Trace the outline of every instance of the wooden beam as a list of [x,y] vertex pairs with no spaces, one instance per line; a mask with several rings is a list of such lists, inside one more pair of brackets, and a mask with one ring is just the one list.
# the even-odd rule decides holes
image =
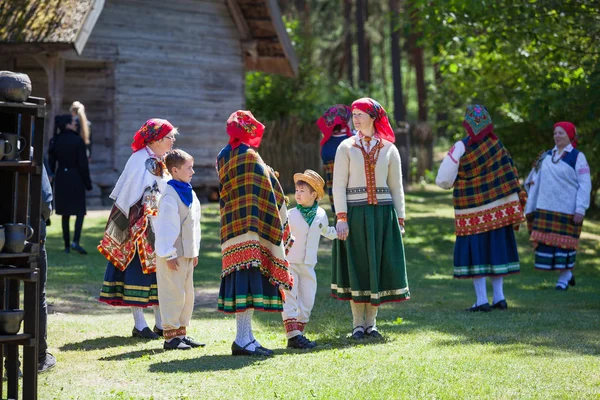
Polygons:
[[60,113],[60,108],[62,103],[64,91],[65,61],[59,54],[54,53],[50,54],[36,55],[34,57],[39,64],[44,68],[48,79],[48,90],[51,106],[49,110],[47,128],[48,129],[45,136],[47,141],[51,138],[54,132],[54,117]]
[[80,30],[74,43],[75,50],[79,54],[81,54],[89,38],[102,11],[104,6],[105,0],[95,0],[92,5]]
[[289,65],[292,76],[297,76],[298,72],[298,60],[283,22],[280,10],[278,5],[277,0],[264,0],[267,7],[274,27],[280,43]]
[[243,51],[247,54],[255,61],[258,57],[258,43],[253,39],[252,32],[236,0],[226,0],[227,6],[232,16],[232,18],[239,32]]

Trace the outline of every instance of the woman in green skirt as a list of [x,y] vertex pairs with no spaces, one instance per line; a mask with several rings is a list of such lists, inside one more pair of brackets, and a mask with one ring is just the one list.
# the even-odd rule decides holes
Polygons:
[[410,298],[406,272],[406,266],[403,241],[405,209],[400,156],[394,144],[395,137],[384,109],[378,102],[369,98],[361,98],[351,105],[353,123],[359,134],[343,141],[337,149],[333,179],[333,193],[337,219],[336,229],[341,240],[335,240],[333,257],[332,286],[332,296],[340,300],[350,300],[353,317],[353,339],[362,339],[366,337],[382,338],[376,327],[377,306],[387,302],[399,302]]

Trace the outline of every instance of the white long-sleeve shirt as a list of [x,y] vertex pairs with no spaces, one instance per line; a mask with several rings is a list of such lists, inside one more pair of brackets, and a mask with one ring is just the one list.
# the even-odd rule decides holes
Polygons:
[[178,194],[172,186],[167,184],[159,204],[157,216],[153,218],[153,226],[155,234],[155,250],[157,256],[169,259],[174,259],[178,257],[192,258],[197,256],[200,248],[201,236],[201,229],[200,225],[201,213],[201,208],[200,203],[195,193],[193,191],[193,200],[191,206],[187,208],[180,199]]
[[436,179],[436,184],[443,189],[448,189],[452,188],[457,177],[460,164],[460,158],[465,154],[465,147],[463,141],[458,141],[453,146],[443,160],[438,171]]
[[590,167],[583,152],[578,153],[574,168],[564,161],[560,160],[563,153],[573,151],[572,145],[568,145],[560,153],[555,145],[553,149],[556,153],[545,156],[538,170],[533,169],[525,181],[525,187],[528,192],[528,200],[525,213],[528,214],[538,209],[570,214],[578,213],[584,215],[590,205],[591,185]]
[[293,245],[288,253],[287,258],[290,263],[301,264],[305,264],[313,266],[317,264],[317,254],[319,245],[320,237],[323,236],[333,240],[337,238],[337,233],[335,227],[329,226],[329,222],[325,211],[319,206],[316,215],[310,227],[298,209],[294,208],[288,212],[290,227],[295,240]]

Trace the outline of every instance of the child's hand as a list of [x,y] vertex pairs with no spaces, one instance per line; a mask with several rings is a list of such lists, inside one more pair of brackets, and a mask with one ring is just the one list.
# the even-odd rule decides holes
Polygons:
[[177,271],[178,269],[178,261],[176,257],[175,259],[169,260],[167,260],[167,265],[169,269],[173,271]]
[[193,262],[193,266],[196,267],[198,263],[198,257],[194,257]]
[[345,221],[338,220],[336,224],[336,229],[338,234],[338,238],[341,240],[346,240],[349,234],[349,227],[347,222]]

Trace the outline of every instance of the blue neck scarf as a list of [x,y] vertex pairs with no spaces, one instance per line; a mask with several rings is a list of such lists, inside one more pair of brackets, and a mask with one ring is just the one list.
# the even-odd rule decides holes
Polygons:
[[172,179],[167,182],[167,184],[173,187],[178,194],[182,202],[188,207],[192,204],[193,199],[192,188],[191,184]]

